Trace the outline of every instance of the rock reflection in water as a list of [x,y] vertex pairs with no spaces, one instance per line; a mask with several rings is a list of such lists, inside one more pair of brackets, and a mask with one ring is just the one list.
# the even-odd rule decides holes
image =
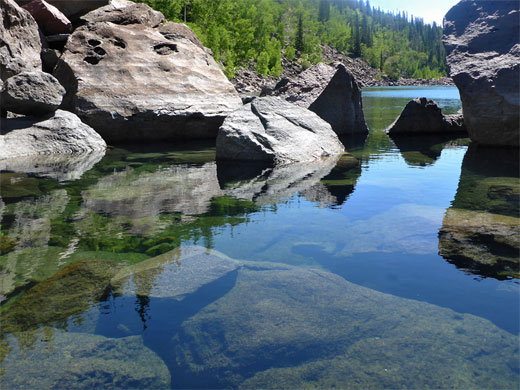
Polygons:
[[185,215],[195,215],[202,214],[208,211],[211,199],[222,194],[218,184],[216,163],[212,162],[197,166],[193,166],[186,164],[173,165],[150,172],[137,171],[130,168],[101,179],[94,185],[82,192],[83,200],[83,206],[97,213],[101,213],[113,216],[123,216],[136,219],[147,217],[157,216],[163,213],[181,213]]
[[87,154],[63,155],[37,155],[0,160],[0,171],[5,171],[21,173],[32,175],[38,177],[54,179],[58,181],[68,181],[80,179],[83,174],[94,167],[105,155],[104,151],[97,151]]
[[306,197],[309,201],[317,203],[323,206],[341,205],[351,192],[348,186],[340,189],[335,187],[333,182],[326,184],[320,182],[331,175],[332,181],[340,172],[359,166],[359,162],[352,156],[345,154],[307,163],[297,163],[272,167],[254,163],[234,163],[223,161],[218,161],[217,167],[219,183],[225,194],[236,198],[254,201],[258,205],[273,205],[283,202],[297,193]]
[[462,170],[458,190],[452,205],[447,211],[443,221],[443,225],[439,232],[439,253],[450,262],[463,269],[478,275],[503,279],[520,277],[520,177],[518,148],[492,148],[470,144],[462,164]]
[[[457,146],[466,139],[460,139],[460,135],[423,135],[419,134],[415,135],[403,134],[405,135],[394,135],[391,138],[400,151],[402,156],[408,165],[420,167],[432,165],[435,163],[440,156],[442,151],[446,146],[447,148],[453,140]],[[459,142],[454,141],[459,138]]]

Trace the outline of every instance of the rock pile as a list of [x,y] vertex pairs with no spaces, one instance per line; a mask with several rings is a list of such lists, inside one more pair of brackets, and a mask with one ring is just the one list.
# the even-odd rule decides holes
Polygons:
[[[2,84],[0,92],[2,119],[0,123],[0,159],[28,156],[42,154],[59,154],[86,153],[105,150],[107,144],[93,129],[86,125],[73,113],[58,110],[65,94],[65,90],[58,80],[50,74],[42,72],[42,64],[40,54],[42,43],[37,24],[29,12],[21,8],[12,0],[2,0],[0,34]],[[36,0],[26,6],[37,15],[50,16],[45,13],[37,13],[47,6],[44,1]],[[48,7],[59,20],[59,11]],[[56,24],[50,24],[52,29]]]
[[450,73],[459,91],[462,102],[464,119],[470,138],[479,144],[492,145],[520,145],[520,3],[516,0],[511,1],[461,1],[450,10],[445,16],[443,41],[448,55],[447,62],[450,67]]

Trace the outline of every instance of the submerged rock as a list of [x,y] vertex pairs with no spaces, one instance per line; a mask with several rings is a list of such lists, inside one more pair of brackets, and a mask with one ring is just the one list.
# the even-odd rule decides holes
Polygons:
[[329,65],[321,63],[313,66],[291,79],[284,79],[277,84],[273,94],[314,112],[331,125],[332,129],[339,135],[345,135],[368,134],[368,129],[364,117],[362,106],[361,89],[354,77],[343,64]]
[[386,131],[389,135],[406,134],[420,134],[443,133],[465,133],[465,129],[462,116],[457,114],[451,115],[443,115],[440,107],[433,100],[429,100],[424,97],[411,100],[407,104],[398,118],[389,127]]
[[186,296],[193,293],[203,286],[226,275],[240,267],[240,262],[233,260],[218,252],[201,247],[188,247],[178,248],[135,265],[122,269],[112,278],[111,282],[115,295],[133,295],[160,298],[172,298],[180,301]]
[[519,145],[520,139],[520,10],[518,0],[507,0],[503,1],[461,1],[445,15],[443,40],[447,53],[447,62],[450,68],[450,74],[459,90],[463,108],[464,121],[471,139],[479,144],[490,145]]
[[7,79],[23,71],[28,71],[41,70],[42,65],[40,55],[42,47],[38,27],[32,16],[25,10],[20,7],[12,0],[1,0],[0,15],[0,77],[2,81]]
[[22,72],[6,80],[2,87],[0,96],[2,103],[2,109],[11,112],[31,116],[41,116],[55,111],[61,104],[66,91],[61,85],[56,78],[49,74],[39,71]]
[[[241,106],[241,99],[209,53],[187,39],[177,39],[174,35],[162,34],[160,28],[153,28],[141,22],[153,25],[161,20],[151,17],[157,14],[146,5],[131,5],[141,13],[135,15],[130,12],[114,10],[107,12],[100,10],[86,16],[90,23],[75,30],[67,42],[64,52],[53,73],[68,90],[63,105],[66,109],[75,111],[82,120],[94,128],[106,140],[112,142],[147,141],[170,139],[184,139],[215,138],[224,118],[231,112]],[[143,12],[148,16],[140,18]]]
[[276,164],[280,163],[301,162],[310,161],[343,153],[344,148],[337,136],[332,130],[329,124],[321,119],[313,112],[275,97],[265,97],[255,99],[227,117],[217,134],[217,159],[263,161]]
[[70,33],[72,30],[72,25],[65,15],[58,10],[57,8],[43,0],[34,0],[23,6],[33,17],[45,34],[45,35],[64,34]]
[[106,150],[106,142],[91,128],[83,123],[75,114],[60,109],[53,113],[43,117],[27,117],[8,119],[3,119],[0,124],[0,160],[9,158],[43,154],[79,154]]
[[50,326],[54,324],[64,326],[70,317],[79,315],[89,309],[90,305],[98,302],[108,295],[110,291],[110,281],[120,267],[115,263],[92,259],[71,264],[61,270],[51,277],[34,285],[25,292],[15,303],[2,312],[2,323],[1,334],[4,335],[9,333],[37,329],[42,326]]
[[[175,386],[251,388],[298,388],[307,387],[330,388],[379,388],[383,387],[438,388],[454,387],[475,388],[514,388],[520,383],[513,364],[507,364],[517,353],[517,338],[487,321],[471,315],[461,314],[426,303],[391,296],[350,283],[338,276],[323,271],[265,263],[244,262],[238,272],[233,288],[184,321],[171,339],[168,351],[164,345],[163,356],[176,363]],[[154,326],[151,320],[150,332]]]
[[3,340],[1,347],[5,353],[2,363],[3,374],[0,379],[3,388],[9,389],[20,388],[61,389],[81,388],[86,389],[128,389],[132,388],[169,389],[171,380],[170,374],[165,364],[157,355],[144,345],[142,338],[136,336],[113,339],[91,334],[67,332],[43,327],[40,331],[20,333]]

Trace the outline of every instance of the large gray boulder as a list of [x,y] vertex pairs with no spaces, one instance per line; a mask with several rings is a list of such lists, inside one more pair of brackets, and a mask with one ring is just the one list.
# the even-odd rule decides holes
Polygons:
[[386,131],[389,135],[402,134],[453,133],[465,132],[465,129],[462,116],[457,114],[451,115],[443,115],[440,107],[433,100],[429,100],[424,97],[411,100],[405,107],[400,115],[389,127]]
[[[88,24],[75,30],[65,46],[65,50],[53,72],[68,91],[62,107],[76,112],[81,119],[100,133],[105,140],[112,142],[145,141],[186,138],[215,138],[224,118],[241,105],[241,101],[233,86],[227,79],[210,54],[187,39],[182,39],[170,34],[161,34],[161,28],[154,28],[140,22],[132,13],[106,8],[107,12],[95,11],[99,18],[87,14]],[[136,8],[139,12],[150,11],[143,20],[153,26],[156,22],[149,16],[154,13],[146,6]]]
[[458,2],[445,16],[443,41],[447,52],[447,62],[450,68],[450,74],[459,90],[462,102],[464,119],[470,138],[477,143],[488,145],[519,145],[520,139],[520,4],[517,0],[509,1],[465,1]]
[[60,109],[53,113],[43,117],[25,117],[9,119],[3,119],[0,123],[0,159],[41,154],[62,154],[87,153],[95,151],[102,151],[106,149],[106,143],[93,129],[83,123],[75,114]]
[[65,90],[55,77],[47,73],[39,71],[22,72],[6,80],[1,89],[0,97],[2,104],[2,110],[10,111],[14,113],[32,116],[41,116],[55,111],[60,105],[65,94]]
[[345,149],[329,124],[311,111],[288,102],[276,97],[265,97],[255,99],[227,117],[219,131],[216,144],[217,159],[263,161],[276,164],[283,163],[310,161],[342,153]]
[[334,131],[339,135],[351,135],[368,134],[368,129],[364,117],[362,106],[361,89],[351,72],[342,64],[329,64],[319,63],[309,68],[292,79],[284,79],[278,84],[273,93],[295,104],[309,109],[317,114],[331,125]]
[[12,0],[0,0],[0,77],[2,81],[14,75],[23,71],[41,70],[42,65],[40,57],[40,53],[42,47],[37,23],[28,12],[20,7]]

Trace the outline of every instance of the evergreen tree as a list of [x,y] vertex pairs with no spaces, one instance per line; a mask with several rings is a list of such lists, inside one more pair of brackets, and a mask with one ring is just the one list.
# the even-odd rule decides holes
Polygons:
[[305,51],[304,50],[303,26],[303,16],[301,12],[298,17],[298,24],[296,32],[295,45],[295,49],[301,52]]

